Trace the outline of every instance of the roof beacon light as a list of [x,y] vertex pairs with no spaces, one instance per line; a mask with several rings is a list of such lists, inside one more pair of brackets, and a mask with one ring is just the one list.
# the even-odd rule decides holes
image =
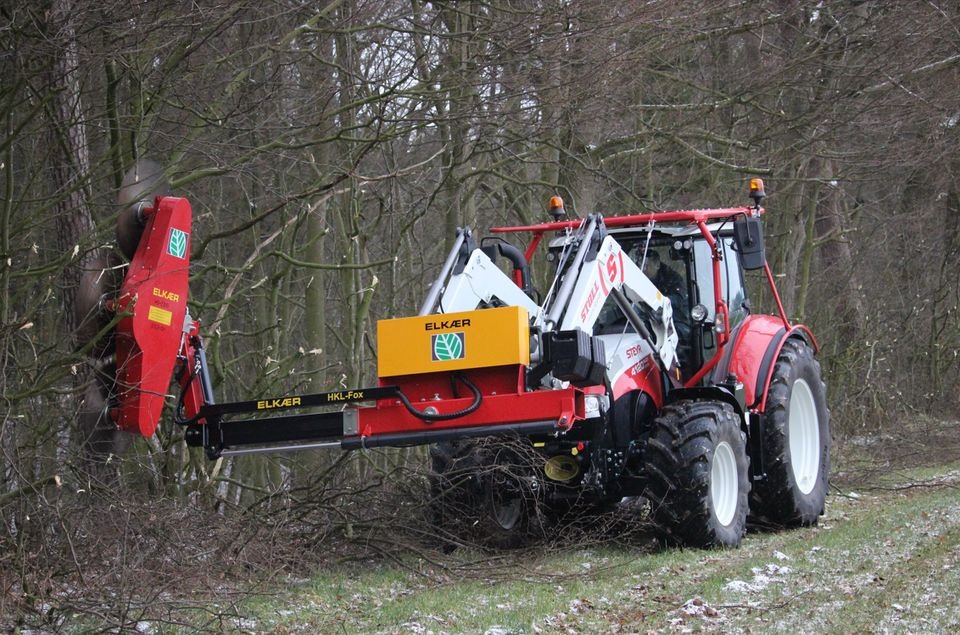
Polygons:
[[758,178],[754,178],[749,180],[749,196],[754,202],[754,207],[755,211],[759,211],[760,205],[762,200],[765,196],[764,184],[762,179]]
[[549,212],[553,217],[556,222],[558,222],[566,216],[563,199],[558,196],[552,196],[550,199],[548,204]]

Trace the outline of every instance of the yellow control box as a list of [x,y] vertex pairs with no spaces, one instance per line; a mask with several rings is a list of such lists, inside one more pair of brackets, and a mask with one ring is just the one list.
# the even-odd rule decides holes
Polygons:
[[382,320],[378,321],[378,373],[380,377],[387,377],[516,364],[529,365],[530,358],[529,321],[527,310],[523,307],[512,306],[462,312]]

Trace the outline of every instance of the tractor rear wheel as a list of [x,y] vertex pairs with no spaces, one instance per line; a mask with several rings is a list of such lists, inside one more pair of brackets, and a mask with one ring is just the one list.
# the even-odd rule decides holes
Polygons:
[[809,346],[803,341],[792,339],[786,341],[777,359],[765,404],[763,438],[766,478],[756,485],[752,498],[752,513],[771,523],[787,527],[813,525],[824,511],[828,487],[830,440],[829,413],[826,400],[826,387],[822,379],[820,366]]
[[728,403],[704,401],[681,401],[665,406],[653,423],[653,430],[647,445],[646,467],[648,494],[653,509],[653,518],[664,538],[687,546],[700,547],[738,546],[745,534],[749,487],[746,438],[740,424],[740,418]]

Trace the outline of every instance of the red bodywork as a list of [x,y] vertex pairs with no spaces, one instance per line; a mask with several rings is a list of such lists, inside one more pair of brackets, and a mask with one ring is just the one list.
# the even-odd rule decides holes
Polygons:
[[654,355],[648,354],[637,359],[636,363],[613,380],[612,390],[614,402],[625,394],[636,391],[641,391],[649,395],[658,409],[663,406],[663,384],[660,369]]
[[145,209],[146,225],[115,305],[116,310],[123,315],[117,326],[117,360],[118,404],[110,413],[119,428],[150,437],[158,424],[184,334],[188,290],[190,242],[192,213],[189,201],[184,198],[162,197],[156,199],[153,207]]
[[[411,414],[398,399],[380,399],[375,407],[360,408],[358,432],[360,437],[372,437],[383,434],[416,433],[436,430],[540,421],[552,421],[557,423],[559,429],[567,430],[584,415],[583,390],[573,387],[557,390],[526,391],[524,384],[524,370],[520,365],[474,369],[464,373],[483,395],[481,405],[473,412],[452,420],[427,422]],[[397,386],[407,397],[416,409],[422,411],[432,405],[440,415],[454,413],[468,408],[473,401],[473,396],[462,383],[453,383],[448,373],[432,373],[415,376],[380,378],[381,386]]]
[[807,327],[799,325],[786,328],[780,319],[770,315],[749,315],[737,331],[729,358],[729,364],[721,370],[723,375],[734,374],[743,385],[746,404],[758,412],[764,412],[767,392],[777,356],[785,341],[791,337],[800,337],[812,345],[815,350],[819,350],[816,340]]

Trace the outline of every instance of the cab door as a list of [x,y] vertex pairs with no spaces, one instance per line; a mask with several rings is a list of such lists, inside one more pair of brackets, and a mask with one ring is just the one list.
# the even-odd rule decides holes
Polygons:
[[[691,361],[695,371],[699,368],[716,353],[717,340],[716,327],[716,300],[714,292],[713,261],[710,247],[705,239],[699,237],[693,240],[692,277],[693,296],[697,299],[692,303],[701,304],[706,308],[706,318],[693,329],[693,353]],[[721,253],[720,268],[720,285],[722,298],[727,304],[729,315],[729,327],[732,334],[749,314],[749,307],[739,258],[732,235],[719,235],[716,240]]]

